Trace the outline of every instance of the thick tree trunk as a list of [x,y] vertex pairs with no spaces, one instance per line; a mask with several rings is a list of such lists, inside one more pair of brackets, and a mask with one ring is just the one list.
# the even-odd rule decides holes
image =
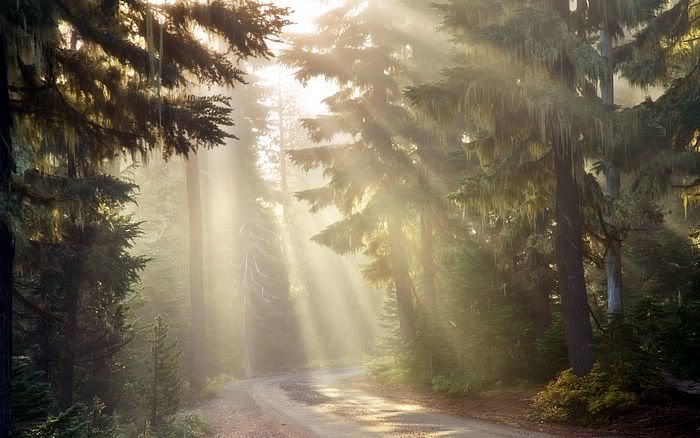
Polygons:
[[578,160],[572,157],[573,152],[570,146],[561,141],[555,144],[554,154],[556,181],[557,179],[556,212],[557,227],[556,234],[556,252],[557,256],[562,310],[565,328],[569,360],[572,368],[577,375],[584,375],[592,369],[594,361],[592,346],[592,334],[583,265],[582,216],[579,190],[575,177],[574,162]]
[[413,338],[415,334],[415,319],[413,303],[412,290],[406,249],[403,243],[403,235],[401,221],[392,215],[390,215],[388,226],[391,252],[392,268],[392,276],[394,281],[399,318],[400,332],[403,340],[409,340]]
[[561,301],[569,360],[572,368],[577,375],[587,374],[592,368],[594,363],[592,344],[592,334],[583,265],[582,216],[579,189],[575,179],[571,146],[559,142],[555,144],[554,154],[556,181],[556,215],[557,225],[555,242]]
[[[621,257],[622,249],[622,242],[616,237],[617,233],[611,233],[614,235],[607,241],[605,261],[606,265],[607,283],[608,319],[613,320],[623,317],[623,304],[622,261]],[[613,57],[613,44],[611,33],[606,24],[601,27],[601,53],[610,67],[605,78],[601,82],[601,96],[604,103],[610,106],[614,105],[614,73],[612,69]],[[620,172],[612,162],[607,161],[605,165],[605,175],[606,179],[605,194],[614,201],[620,197]]]
[[206,350],[205,303],[203,269],[203,243],[202,210],[200,183],[200,176],[197,155],[191,154],[186,164],[189,223],[190,294],[191,302],[190,314],[191,318],[190,375],[192,387],[196,390],[200,390],[204,387]]
[[12,357],[12,301],[14,248],[14,237],[11,224],[10,183],[14,165],[11,134],[11,110],[9,98],[9,90],[6,47],[5,37],[0,32],[0,438],[9,437],[11,433],[11,379]]
[[[557,226],[555,240],[562,310],[569,361],[574,373],[579,376],[587,374],[593,368],[594,362],[592,333],[583,264],[583,223],[580,194],[576,174],[582,170],[582,158],[574,152],[570,139],[558,129],[552,129],[550,133],[553,148],[554,168],[556,179],[556,218]],[[554,67],[553,74],[573,89],[573,81],[572,68],[565,61]],[[568,22],[570,14],[569,0],[553,0],[553,8]],[[558,123],[554,120],[550,123]]]

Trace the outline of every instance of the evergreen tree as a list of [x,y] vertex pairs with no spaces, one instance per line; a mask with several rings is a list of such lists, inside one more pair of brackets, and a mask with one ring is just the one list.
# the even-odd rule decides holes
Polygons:
[[[21,211],[22,233],[18,248],[17,305],[20,331],[16,333],[17,351],[35,355],[37,362],[48,378],[57,382],[61,390],[60,407],[66,411],[73,403],[78,371],[92,368],[92,378],[87,380],[95,392],[85,397],[89,401],[96,395],[109,402],[113,395],[107,385],[111,377],[108,361],[130,338],[125,304],[147,259],[129,254],[133,240],[140,235],[138,225],[118,213],[125,203],[131,202],[132,185],[106,176],[90,177],[80,179],[49,176],[29,170],[23,174],[25,183],[36,194],[53,195],[75,200],[65,204],[66,213],[56,216],[56,205],[26,204]],[[60,358],[60,366],[56,363],[55,358]]]
[[411,253],[407,231],[412,225],[422,174],[415,164],[413,154],[417,137],[416,121],[406,105],[401,90],[415,75],[412,54],[425,49],[424,41],[413,37],[409,30],[412,23],[409,13],[398,15],[393,13],[394,8],[407,9],[402,1],[380,1],[372,2],[348,1],[317,20],[318,31],[314,35],[295,38],[293,47],[283,55],[282,60],[297,70],[296,77],[303,83],[315,77],[323,77],[336,83],[341,90],[325,100],[331,114],[303,121],[313,141],[321,145],[314,148],[290,151],[291,160],[305,170],[322,169],[329,182],[324,187],[299,192],[296,197],[309,203],[312,213],[333,205],[345,216],[312,239],[342,255],[364,251],[371,261],[365,270],[365,276],[376,284],[389,285],[396,296],[402,337],[407,341],[416,335],[416,322],[413,281],[411,277]]
[[[14,181],[13,190],[23,196],[26,202],[48,205],[60,203],[66,187],[89,193],[93,177],[98,179],[102,164],[124,152],[142,152],[161,145],[166,156],[178,153],[186,155],[197,148],[221,144],[226,135],[221,127],[230,123],[226,98],[219,96],[196,97],[182,92],[189,76],[205,82],[232,84],[243,82],[243,72],[233,63],[209,50],[194,37],[194,26],[200,26],[223,37],[239,59],[254,56],[269,56],[266,38],[277,33],[285,23],[281,9],[250,2],[231,4],[216,2],[205,5],[177,2],[172,4],[154,5],[139,0],[119,2],[85,1],[44,2],[39,0],[15,5],[3,4],[0,10],[3,26],[3,61],[2,93],[13,97],[3,100],[7,111],[3,111],[2,134],[9,137],[9,125],[12,120],[16,127],[14,135],[29,152],[34,166],[42,168],[48,156],[56,157],[58,172],[43,181],[56,186],[37,193],[26,173]],[[63,310],[67,319],[62,323],[67,330],[67,343],[75,344],[80,298],[76,290],[68,289]],[[74,353],[77,345],[66,350],[63,381],[64,405],[72,401]],[[3,387],[0,409],[3,434],[8,428],[9,387]],[[11,143],[7,141],[3,163],[9,188],[13,159]],[[3,306],[2,322],[8,324],[3,333],[10,333],[11,306]],[[12,260],[11,234],[6,235],[3,260]],[[10,345],[3,343],[1,354],[5,372],[11,355]],[[2,297],[10,297],[11,277],[3,276]],[[67,209],[65,215],[77,224],[84,212]],[[59,30],[59,21],[71,28],[67,33]],[[79,239],[78,244],[90,247],[90,242]],[[31,132],[41,132],[41,136],[32,136]],[[72,200],[81,196],[70,193]]]
[[12,378],[13,392],[13,412],[15,412],[15,417],[13,420],[13,434],[16,436],[22,436],[37,426],[45,422],[46,418],[48,418],[53,404],[53,397],[50,385],[41,381],[41,374],[31,369],[31,364],[28,357],[17,357],[13,359],[13,373]]
[[[577,33],[568,1],[555,1],[545,4],[524,4],[517,2],[448,1],[439,6],[445,15],[444,23],[459,43],[473,47],[457,58],[456,66],[445,71],[443,80],[430,87],[413,89],[410,95],[413,101],[444,123],[459,113],[466,122],[464,130],[468,146],[478,152],[482,165],[494,169],[491,173],[511,185],[516,199],[527,199],[530,193],[545,202],[520,204],[520,211],[533,219],[539,214],[537,209],[546,208],[546,190],[553,188],[552,202],[556,220],[555,243],[560,292],[571,365],[577,374],[585,374],[593,367],[592,336],[583,266],[583,207],[589,181],[583,170],[585,151],[612,141],[605,136],[612,128],[604,123],[602,104],[589,92],[605,70],[605,63],[591,45]],[[510,200],[500,193],[494,199],[508,209]],[[506,186],[482,184],[484,188],[498,191]]]
[[178,410],[183,389],[181,377],[181,367],[182,353],[176,339],[170,339],[169,328],[165,320],[160,315],[157,316],[153,325],[153,342],[151,350],[152,358],[152,369],[150,407],[151,417],[151,425],[156,428],[162,425],[164,419]]
[[633,152],[617,147],[616,154],[619,158],[628,155],[624,161],[632,177],[631,188],[637,191],[644,191],[647,195],[660,196],[672,188],[684,190],[683,201],[686,206],[696,197],[698,162],[695,134],[697,127],[696,85],[698,80],[698,45],[694,35],[698,28],[697,19],[698,7],[693,1],[651,1],[655,6],[650,13],[639,16],[639,30],[633,38],[615,48],[614,57],[616,70],[633,85],[644,87],[655,86],[663,87],[663,93],[657,100],[645,102],[642,106],[648,111],[647,123],[652,124],[664,134],[651,137],[637,145]]
[[42,373],[33,370],[30,360],[26,357],[14,357],[13,362],[12,388],[13,398],[13,436],[20,438],[59,437],[83,437],[108,438],[114,436],[110,421],[105,422],[103,411],[104,405],[97,401],[93,402],[93,410],[88,410],[86,406],[81,404],[75,405],[69,409],[56,415],[51,414],[55,404],[51,386],[42,381]]
[[259,165],[261,138],[269,133],[268,119],[272,110],[262,104],[265,91],[255,77],[248,85],[235,91],[232,95],[234,99],[246,103],[241,107],[240,121],[232,131],[238,139],[231,147],[231,156],[233,165],[234,235],[236,288],[241,332],[241,358],[243,375],[250,376],[258,373],[278,370],[299,363],[295,350],[299,347],[296,316],[290,300],[289,280],[280,231],[280,219],[274,213],[273,206],[280,201],[280,195],[274,191],[271,183],[263,178]]
[[[589,35],[598,33],[600,53],[606,63],[606,68],[600,80],[600,95],[603,104],[607,106],[609,112],[616,111],[614,83],[615,69],[614,44],[616,40],[623,38],[626,29],[637,27],[646,19],[652,16],[662,6],[663,1],[640,1],[612,2],[597,1],[582,5],[576,10],[580,20],[585,19],[585,30],[580,31]],[[619,217],[619,205],[623,203],[622,196],[622,173],[625,169],[625,156],[616,152],[616,148],[614,143],[601,151],[601,167],[605,175],[603,190],[608,202],[606,210],[613,214],[603,219],[605,223],[601,224],[604,230],[605,240],[605,254],[607,297],[607,314],[610,321],[621,319],[624,313],[623,303],[622,252],[622,243],[624,236],[625,221]]]

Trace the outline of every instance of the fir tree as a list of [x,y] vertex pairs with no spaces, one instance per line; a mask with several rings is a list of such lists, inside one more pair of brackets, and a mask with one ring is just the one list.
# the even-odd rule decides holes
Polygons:
[[[87,379],[95,393],[85,396],[88,401],[96,395],[108,401],[114,397],[107,385],[111,376],[108,361],[130,338],[125,304],[147,259],[129,253],[133,240],[140,235],[139,226],[117,212],[130,200],[134,186],[106,176],[79,179],[63,178],[63,192],[55,191],[61,177],[49,176],[26,171],[25,182],[31,181],[34,193],[48,193],[76,200],[67,204],[67,213],[48,219],[56,211],[54,203],[47,206],[26,203],[21,212],[23,235],[30,236],[20,240],[17,262],[19,269],[16,306],[22,330],[16,334],[17,350],[36,354],[37,361],[48,378],[59,383],[61,390],[61,408],[66,410],[73,404],[76,387],[76,372],[89,366],[93,371],[93,379]],[[61,358],[60,365],[56,366],[55,357]]]
[[412,155],[417,137],[416,122],[406,105],[401,91],[414,75],[412,53],[419,52],[425,47],[423,41],[411,37],[409,13],[398,17],[391,8],[406,8],[402,2],[392,1],[363,2],[347,1],[318,20],[318,33],[312,36],[295,38],[293,47],[282,56],[283,61],[297,69],[296,77],[303,82],[315,77],[324,77],[335,82],[341,90],[326,100],[332,114],[303,121],[313,140],[319,147],[290,151],[292,161],[307,171],[316,168],[322,169],[329,182],[326,186],[297,193],[298,198],[309,203],[312,213],[333,205],[340,210],[344,218],[317,235],[313,240],[342,254],[364,251],[372,260],[364,271],[367,278],[376,284],[389,285],[396,297],[401,330],[405,341],[416,335],[414,289],[411,273],[411,251],[408,245],[407,230],[411,225],[417,194],[420,189],[421,173]]
[[294,365],[298,362],[298,356],[294,350],[300,346],[297,336],[296,317],[290,298],[289,280],[281,237],[280,220],[274,213],[273,206],[281,200],[273,188],[271,182],[264,179],[259,166],[260,141],[269,131],[268,120],[271,110],[261,103],[266,92],[256,78],[252,78],[247,86],[234,91],[232,98],[247,103],[241,107],[240,121],[232,131],[238,139],[231,147],[234,181],[233,196],[234,212],[234,234],[236,289],[241,331],[241,367],[244,375],[249,376],[259,373],[273,371]]
[[[3,53],[8,75],[0,75],[3,96],[11,93],[11,99],[2,99],[7,111],[3,111],[2,135],[9,137],[9,124],[14,119],[16,138],[33,153],[34,166],[41,167],[48,156],[57,157],[59,171],[45,182],[58,184],[57,188],[37,193],[24,175],[13,182],[13,190],[23,196],[26,202],[48,204],[61,202],[62,186],[74,184],[89,189],[91,178],[99,174],[102,163],[127,152],[137,153],[161,146],[166,157],[176,153],[186,155],[200,146],[209,147],[221,144],[226,136],[221,127],[230,124],[228,102],[221,96],[194,96],[182,92],[190,77],[206,82],[232,85],[243,81],[243,72],[232,62],[208,49],[193,36],[194,26],[200,26],[223,37],[238,59],[269,56],[266,38],[277,33],[285,23],[282,9],[250,2],[231,4],[216,2],[204,5],[181,2],[159,5],[141,1],[108,2],[90,1],[32,2],[13,5],[5,4],[0,8],[3,30]],[[69,289],[64,308],[69,342],[74,344],[79,300],[78,292]],[[72,400],[71,352],[65,361],[64,404]],[[11,143],[5,140],[4,174],[9,188],[13,158]],[[0,427],[7,431],[9,389],[3,386]],[[2,261],[13,259],[12,234],[5,233]],[[7,374],[11,347],[2,343],[3,380]],[[10,274],[3,276],[2,296],[9,299],[12,284]],[[8,324],[3,333],[9,333],[11,306],[3,306],[3,323]],[[59,20],[71,28],[68,33],[59,31]],[[75,210],[67,215],[78,221],[82,213]],[[29,134],[34,131],[42,132],[40,139]],[[9,191],[5,190],[3,199],[9,199]]]
[[157,316],[153,325],[153,342],[151,350],[152,358],[151,364],[152,368],[150,407],[151,417],[151,425],[156,428],[162,425],[164,419],[173,414],[178,410],[183,389],[181,374],[182,353],[176,339],[170,339],[168,323],[160,316]]
[[[409,94],[413,101],[443,124],[451,120],[457,112],[466,120],[464,130],[468,146],[478,153],[483,167],[512,187],[512,197],[500,192],[507,184],[484,184],[483,178],[474,182],[497,196],[490,198],[504,211],[511,210],[516,201],[521,214],[534,219],[549,204],[555,212],[557,227],[555,233],[560,291],[571,364],[577,374],[584,374],[593,367],[592,339],[583,266],[583,210],[585,187],[589,184],[583,170],[584,150],[611,141],[600,134],[612,128],[603,125],[602,106],[588,91],[605,70],[605,64],[593,47],[576,33],[567,1],[523,5],[519,2],[448,1],[438,6],[445,14],[444,24],[459,42],[476,48],[457,58],[455,66],[445,71],[443,80],[430,87],[413,89]],[[553,189],[552,205],[548,203],[548,191]],[[522,204],[521,199],[536,201]]]

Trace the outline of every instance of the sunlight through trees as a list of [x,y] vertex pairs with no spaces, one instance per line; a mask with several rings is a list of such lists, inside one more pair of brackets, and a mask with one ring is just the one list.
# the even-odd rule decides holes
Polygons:
[[[698,432],[697,420],[680,418],[699,397],[700,237],[699,68],[700,5],[694,0],[436,0],[280,0],[269,3],[252,0],[16,0],[0,5],[0,437],[193,437],[214,435],[207,412],[223,392],[244,388],[253,378],[281,373],[304,376],[304,369],[363,367],[365,384],[469,397],[493,390],[533,388],[527,407],[531,421],[602,425],[625,421],[653,429],[667,413],[668,436]],[[295,387],[279,390],[295,402],[330,404],[341,390],[310,396]],[[259,401],[251,400],[247,415],[260,415]]]

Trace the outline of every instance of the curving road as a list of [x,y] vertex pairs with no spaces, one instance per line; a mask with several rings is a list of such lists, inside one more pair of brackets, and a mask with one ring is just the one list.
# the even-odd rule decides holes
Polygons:
[[356,389],[348,389],[341,384],[361,372],[357,369],[315,371],[299,374],[292,374],[239,381],[228,384],[218,399],[209,402],[204,409],[214,425],[216,438],[317,437],[546,437],[550,435],[515,429],[474,419],[463,418],[432,411],[420,405],[398,402],[368,394]]

